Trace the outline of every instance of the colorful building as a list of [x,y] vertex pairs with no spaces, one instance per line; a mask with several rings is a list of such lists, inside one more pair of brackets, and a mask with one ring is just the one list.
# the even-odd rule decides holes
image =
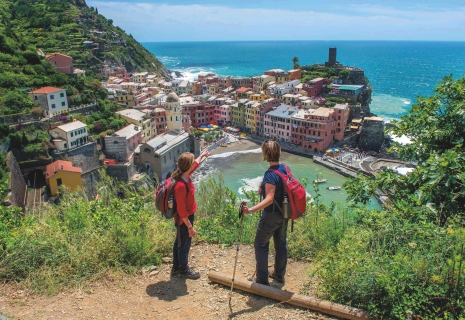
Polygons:
[[66,55],[56,52],[57,53],[51,54],[46,56],[46,58],[58,71],[63,73],[66,74],[73,74],[74,70],[73,69],[73,60],[71,56]]
[[344,105],[336,105],[334,108],[320,107],[316,109],[301,110],[292,117],[292,133],[291,142],[300,145],[305,150],[317,152],[323,152],[329,147],[334,140],[342,140],[344,136],[344,131],[347,124],[349,113],[348,104]]
[[152,121],[155,120],[149,118],[146,113],[133,109],[125,109],[125,110],[114,112],[120,115],[124,119],[130,123],[137,125],[142,132],[142,141],[144,142],[149,140],[157,134],[152,131]]
[[61,114],[62,111],[68,110],[68,104],[66,90],[64,89],[47,86],[30,92],[29,91],[28,95],[33,101],[41,106],[44,110],[44,116],[48,117],[56,115]]
[[281,104],[276,108],[266,113],[264,117],[264,133],[266,137],[273,139],[277,141],[290,142],[291,140],[291,119],[295,113],[296,113],[300,110],[298,108],[283,104]]
[[73,167],[72,162],[62,160],[58,160],[48,165],[47,165],[44,173],[45,175],[46,183],[49,189],[51,195],[55,197],[59,194],[59,187],[63,185],[67,187],[71,192],[75,191],[79,188],[82,188],[82,168]]
[[245,124],[244,130],[246,133],[255,134],[257,133],[257,127],[256,118],[258,113],[259,113],[261,105],[259,102],[255,101],[250,101],[245,104],[244,112],[244,116]]
[[236,103],[231,106],[232,118],[232,125],[241,129],[243,129],[245,125],[245,104],[250,101],[247,99],[241,99]]
[[83,145],[88,142],[88,136],[87,125],[81,122],[76,120],[53,128],[48,131],[57,150],[63,151],[75,148]]

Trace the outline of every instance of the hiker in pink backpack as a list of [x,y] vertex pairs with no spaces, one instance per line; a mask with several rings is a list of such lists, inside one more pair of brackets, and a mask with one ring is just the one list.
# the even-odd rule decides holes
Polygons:
[[[263,210],[257,229],[254,243],[256,262],[256,276],[254,282],[265,285],[269,285],[268,276],[280,283],[284,283],[288,256],[287,237],[287,228],[289,219],[295,219],[304,214],[306,203],[306,192],[303,186],[292,175],[289,168],[284,164],[280,163],[281,147],[276,141],[265,141],[261,147],[264,160],[269,163],[269,167],[265,174],[259,189],[260,196],[263,196],[263,200],[250,208],[244,205],[243,214],[249,214]],[[268,272],[268,263],[269,241],[273,236],[274,246],[276,251],[274,267],[274,270]]]

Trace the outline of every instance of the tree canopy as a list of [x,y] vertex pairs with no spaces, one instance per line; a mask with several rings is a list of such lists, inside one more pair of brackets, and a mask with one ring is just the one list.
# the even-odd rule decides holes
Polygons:
[[[399,176],[390,170],[379,173],[376,179],[368,183],[389,193],[391,205],[398,209],[402,209],[414,219],[425,219],[436,222],[440,225],[446,225],[451,219],[464,218],[465,198],[465,154],[464,150],[465,128],[465,76],[459,79],[454,79],[452,75],[445,77],[438,85],[431,97],[418,98],[417,102],[408,113],[398,121],[392,121],[393,127],[388,130],[395,136],[406,136],[411,139],[411,143],[404,145],[395,142],[389,151],[397,153],[401,160],[416,163],[416,169],[406,176]],[[349,196],[353,199],[361,199],[360,194],[353,193]],[[372,193],[376,189],[370,188]]]

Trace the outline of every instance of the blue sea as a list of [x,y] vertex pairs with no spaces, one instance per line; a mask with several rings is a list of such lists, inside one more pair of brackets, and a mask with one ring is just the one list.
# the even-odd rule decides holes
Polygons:
[[316,63],[324,63],[328,58],[328,47],[337,47],[337,61],[343,64],[363,68],[373,88],[373,100],[370,106],[372,111],[387,120],[399,118],[407,113],[415,102],[417,96],[431,96],[436,85],[445,76],[451,74],[457,78],[465,74],[465,42],[421,42],[399,41],[232,41],[230,42],[160,42],[142,43],[145,47],[157,57],[167,68],[182,72],[185,78],[194,80],[199,72],[208,71],[223,76],[253,76],[263,74],[267,69],[278,68],[287,70],[292,69],[292,57],[298,57],[300,65],[310,65]]

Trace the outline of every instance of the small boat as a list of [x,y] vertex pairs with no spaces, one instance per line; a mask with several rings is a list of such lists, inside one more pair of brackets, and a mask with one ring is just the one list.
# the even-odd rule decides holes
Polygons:
[[327,189],[332,190],[338,190],[342,188],[339,186],[330,186],[332,187],[327,187]]
[[323,183],[327,181],[327,179],[316,179],[318,180],[313,180],[313,183],[319,184],[317,183]]
[[227,147],[227,143],[222,143],[221,142],[220,147]]

